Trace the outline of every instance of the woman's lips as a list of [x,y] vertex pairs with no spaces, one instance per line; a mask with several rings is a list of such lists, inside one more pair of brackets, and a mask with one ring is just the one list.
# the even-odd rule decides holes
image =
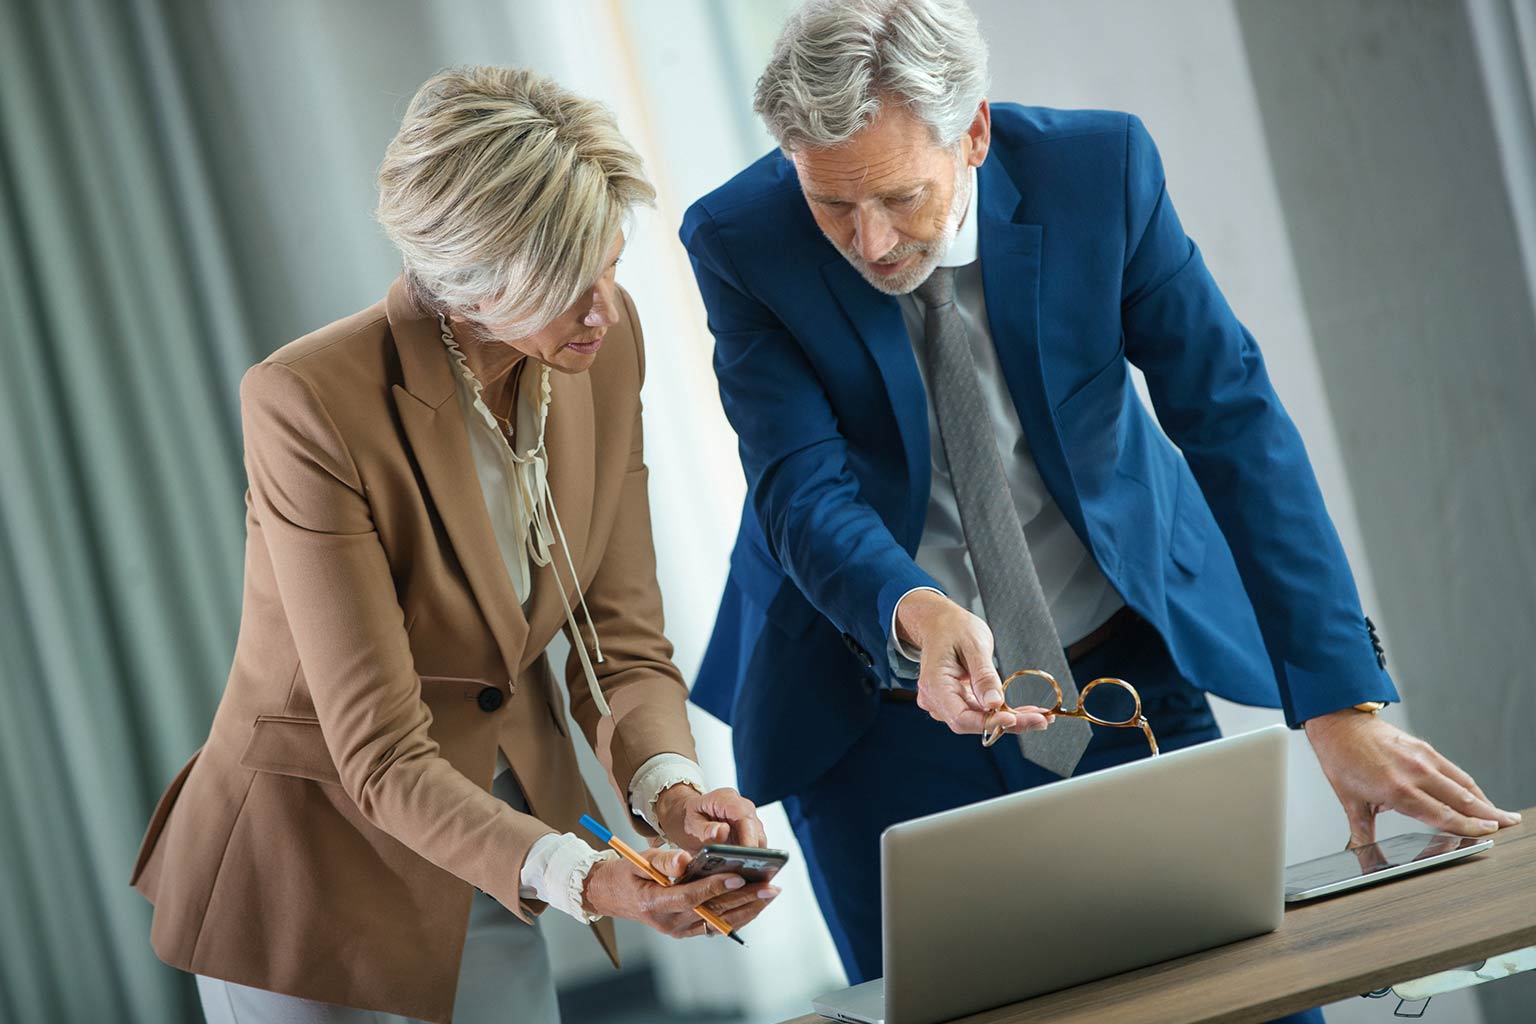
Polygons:
[[584,342],[574,342],[568,343],[567,348],[582,354],[594,354],[599,351],[603,343],[603,335],[597,337]]

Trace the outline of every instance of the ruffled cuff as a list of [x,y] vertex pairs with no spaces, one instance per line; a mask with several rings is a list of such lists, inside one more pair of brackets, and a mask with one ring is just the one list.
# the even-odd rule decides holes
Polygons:
[[653,756],[643,763],[633,776],[630,786],[630,802],[633,812],[647,822],[652,828],[661,833],[655,810],[655,803],[662,792],[676,784],[688,784],[702,794],[707,791],[700,766],[689,758],[675,753],[661,753]]
[[588,874],[599,861],[618,858],[614,850],[595,850],[573,833],[557,834],[549,833],[535,841],[526,858],[520,875],[521,895],[538,899],[584,923],[591,923],[603,916],[586,913],[583,904],[583,893]]

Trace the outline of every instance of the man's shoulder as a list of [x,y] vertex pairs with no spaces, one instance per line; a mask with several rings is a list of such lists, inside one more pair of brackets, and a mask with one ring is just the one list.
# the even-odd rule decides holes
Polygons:
[[1121,111],[1094,109],[1067,109],[999,102],[991,105],[993,128],[993,145],[1006,151],[1037,147],[1043,144],[1083,143],[1106,136],[1124,138],[1133,115]]
[[746,218],[756,219],[780,211],[794,211],[797,203],[803,205],[794,165],[776,149],[763,155],[726,181],[691,204],[685,216],[682,231],[685,243],[701,223],[708,221],[731,221]]

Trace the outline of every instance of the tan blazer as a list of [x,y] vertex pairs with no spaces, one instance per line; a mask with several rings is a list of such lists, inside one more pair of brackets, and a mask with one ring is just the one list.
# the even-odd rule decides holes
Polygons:
[[[545,833],[573,831],[594,805],[581,779],[544,648],[566,621],[550,567],[536,568],[525,618],[492,532],[437,322],[412,307],[399,280],[383,302],[285,346],[245,374],[240,390],[249,489],[243,609],[233,667],[206,741],[171,783],[150,820],[130,882],[155,905],[151,938],[156,954],[176,968],[296,996],[443,1022],[450,1021],[472,892],[477,886],[530,922],[545,904],[519,899],[520,871],[529,847]],[[591,371],[573,376],[555,373],[547,431],[550,488],[606,658],[595,670],[614,717],[600,719],[578,665],[567,665],[572,712],[623,796],[640,764],[661,751],[697,758],[685,717],[686,688],[671,659],[656,580],[640,422],[643,345],[635,309],[625,294],[626,320],[611,329]],[[489,793],[499,744],[534,814],[520,813]],[[595,928],[616,963],[611,921]]]

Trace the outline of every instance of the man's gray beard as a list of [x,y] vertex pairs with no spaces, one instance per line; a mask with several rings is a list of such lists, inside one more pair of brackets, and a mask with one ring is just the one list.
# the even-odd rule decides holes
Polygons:
[[888,263],[914,253],[923,253],[922,257],[911,266],[893,275],[880,275],[855,251],[833,244],[871,286],[886,294],[898,296],[910,293],[926,281],[950,249],[970,200],[971,177],[962,161],[956,172],[957,183],[944,227],[937,238],[927,243],[908,243],[894,247],[883,257]]

